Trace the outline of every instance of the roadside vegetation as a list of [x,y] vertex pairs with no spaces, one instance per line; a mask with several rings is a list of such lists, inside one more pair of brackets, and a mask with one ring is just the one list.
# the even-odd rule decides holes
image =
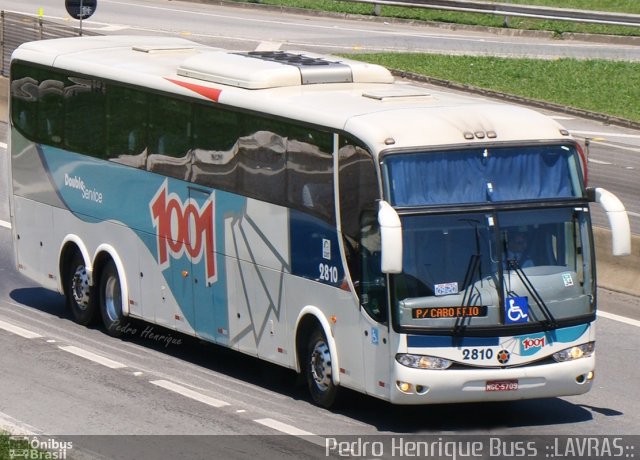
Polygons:
[[36,458],[38,459],[43,458],[48,458],[46,455],[47,453],[43,451],[39,451],[30,447],[28,440],[17,440],[8,433],[0,430],[0,460],[9,459],[17,459],[21,458],[25,459]]
[[[423,8],[403,8],[388,6],[381,6],[379,15],[385,17],[465,25],[472,25],[501,28],[537,30],[542,31],[550,31],[560,36],[567,33],[585,33],[632,36],[640,36],[640,27],[609,26],[605,25],[576,23],[564,21],[543,20],[513,17],[507,18],[496,15],[463,13]],[[505,3],[535,5],[565,8],[640,14],[640,1],[635,0],[501,0],[494,3]],[[248,3],[254,3],[320,10],[338,13],[349,14],[372,15],[374,10],[373,5],[346,1],[332,0],[231,0]]]
[[634,63],[614,61],[565,59],[551,60],[520,59],[487,57],[437,55],[433,54],[384,53],[380,54],[349,54],[349,57],[383,65],[390,68],[438,78],[524,97],[611,115],[640,122],[640,63]]

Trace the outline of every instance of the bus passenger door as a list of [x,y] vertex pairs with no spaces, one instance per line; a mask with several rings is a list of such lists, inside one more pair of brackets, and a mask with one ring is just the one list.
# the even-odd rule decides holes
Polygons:
[[389,380],[391,360],[389,333],[388,325],[387,277],[381,272],[380,245],[380,236],[377,216],[373,213],[365,213],[361,222],[362,226],[360,249],[360,282],[359,286],[360,308],[360,332],[363,343],[363,360],[365,372],[366,392],[388,400],[391,382]]
[[219,268],[217,264],[215,242],[216,235],[215,222],[215,194],[210,191],[189,187],[189,202],[184,211],[184,218],[188,225],[188,242],[184,247],[189,253],[191,263],[190,282],[192,292],[190,310],[193,318],[191,323],[197,335],[210,340],[218,341],[217,337],[227,334],[228,327],[222,323],[220,305],[216,306],[215,297],[216,289],[215,289]]

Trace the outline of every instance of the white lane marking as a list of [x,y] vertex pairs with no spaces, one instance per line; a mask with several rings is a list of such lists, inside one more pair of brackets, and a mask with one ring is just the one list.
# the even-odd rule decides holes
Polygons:
[[277,42],[264,41],[259,43],[256,47],[254,51],[278,51],[281,47],[282,43],[278,42]]
[[596,144],[600,146],[602,146],[624,150],[635,152],[638,152],[640,149],[639,147],[629,147],[616,144],[614,144],[597,140],[592,140],[591,142],[592,144]]
[[620,322],[637,327],[640,327],[640,321],[622,316],[607,312],[598,309],[597,315],[605,318]]
[[298,428],[270,418],[266,418],[262,419],[256,419],[255,422],[286,434],[298,437],[304,440],[323,447],[326,447],[326,439],[322,437]]
[[298,436],[317,436],[312,433],[284,423],[270,418],[266,418],[260,419],[253,420],[258,423],[289,435]]
[[8,147],[8,145],[6,143],[2,142],[0,142],[0,148],[2,148],[7,149]]
[[75,346],[58,346],[62,350],[97,363],[110,368],[115,369],[123,368],[128,367],[121,363],[102,356]]
[[552,119],[559,120],[572,120],[576,119],[574,117],[560,116],[551,116]]
[[2,227],[6,228],[11,229],[12,227],[11,223],[3,220],[0,220],[0,227]]
[[23,328],[6,322],[0,320],[0,329],[3,329],[7,331],[26,338],[30,339],[42,337],[41,335]]
[[589,131],[575,130],[571,129],[570,131],[573,135],[573,133],[578,133],[589,136],[606,137],[632,138],[636,139],[640,139],[640,134],[630,134],[611,132],[597,132]]
[[192,399],[217,408],[231,405],[229,403],[204,395],[195,391],[185,387],[166,380],[157,380],[149,382],[152,384],[164,388]]
[[640,217],[640,213],[633,212],[631,211],[627,211],[627,214],[634,217]]
[[603,161],[594,159],[589,157],[588,162],[591,163],[603,165],[612,165],[612,163],[610,162]]

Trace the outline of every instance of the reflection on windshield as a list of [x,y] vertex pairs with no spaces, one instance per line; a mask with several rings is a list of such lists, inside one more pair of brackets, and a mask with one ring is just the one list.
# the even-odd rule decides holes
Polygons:
[[393,277],[398,319],[401,325],[457,330],[461,327],[471,328],[477,326],[487,327],[511,324],[539,323],[548,325],[560,320],[592,313],[592,288],[590,245],[587,230],[587,212],[581,208],[555,208],[521,211],[508,211],[492,213],[469,213],[450,215],[404,216],[402,220],[404,249],[403,273]]

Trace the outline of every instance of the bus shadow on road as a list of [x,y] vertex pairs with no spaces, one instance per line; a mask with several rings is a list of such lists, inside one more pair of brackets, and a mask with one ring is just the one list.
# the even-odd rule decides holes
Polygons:
[[[331,411],[375,427],[380,433],[431,434],[451,434],[465,432],[480,434],[489,433],[499,430],[501,434],[569,434],[576,429],[570,425],[593,421],[594,414],[609,417],[624,415],[615,409],[589,406],[587,400],[573,402],[559,398],[497,402],[426,405],[420,406],[395,406],[384,401],[353,391],[344,389],[338,405]],[[312,404],[306,385],[293,371],[234,350],[165,328],[129,318],[126,326],[138,333],[125,335],[118,339],[109,336],[103,331],[105,341],[124,341],[177,359],[273,392],[304,404]],[[65,306],[64,297],[57,293],[40,287],[14,289],[9,295],[15,302],[70,322],[78,329],[85,329],[74,323],[71,314]],[[142,334],[151,327],[153,334]],[[168,340],[158,340],[153,338],[164,337]],[[588,398],[576,395],[575,399]]]
[[18,303],[42,312],[50,314],[59,318],[72,320],[72,316],[70,312],[66,307],[65,300],[63,296],[54,291],[41,287],[31,287],[12,290],[9,295],[12,300]]

